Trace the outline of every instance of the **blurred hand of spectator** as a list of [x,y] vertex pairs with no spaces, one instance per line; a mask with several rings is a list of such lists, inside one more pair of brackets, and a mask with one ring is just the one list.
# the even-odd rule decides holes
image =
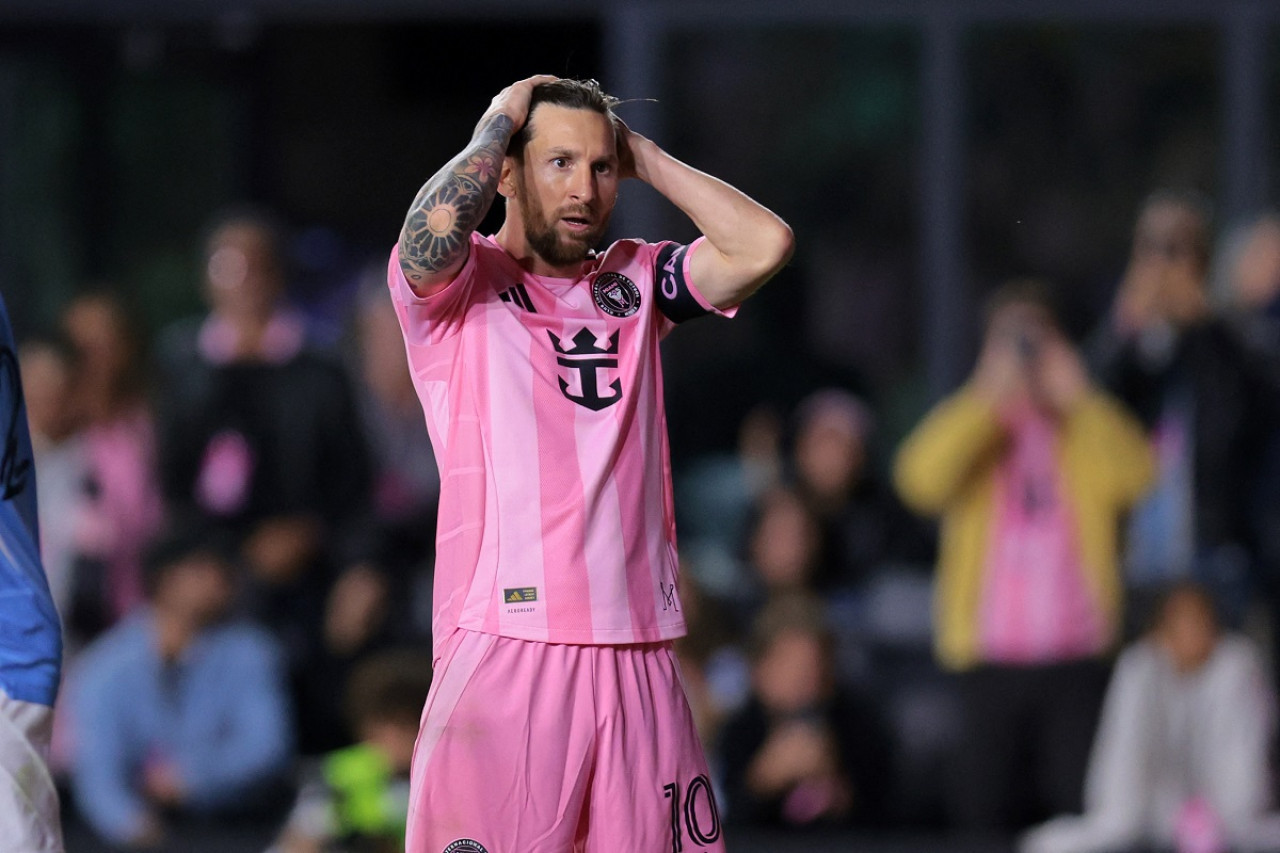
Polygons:
[[349,569],[336,581],[329,594],[325,617],[325,638],[330,650],[337,654],[350,654],[360,649],[381,626],[388,604],[388,585],[386,577],[372,565],[360,564]]
[[1078,351],[1060,336],[1055,335],[1048,339],[1043,346],[1039,359],[1036,385],[1040,398],[1054,411],[1064,416],[1089,392],[1090,381],[1081,356]]
[[806,780],[832,776],[836,771],[833,755],[835,745],[830,733],[822,725],[806,720],[793,720],[781,724],[771,732],[752,761],[748,773],[748,783],[753,793],[760,797],[771,797]]

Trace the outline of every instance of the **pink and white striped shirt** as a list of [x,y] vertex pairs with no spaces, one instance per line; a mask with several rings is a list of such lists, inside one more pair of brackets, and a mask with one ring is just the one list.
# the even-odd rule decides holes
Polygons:
[[387,276],[441,476],[432,630],[438,644],[457,626],[519,639],[576,644],[619,644],[658,641],[683,635],[685,627],[677,591],[678,566],[659,344],[676,322],[715,310],[688,284],[688,261],[697,245],[619,241],[586,262],[578,279],[543,277],[526,272],[494,240],[473,233],[467,262],[449,286],[425,299],[414,295],[392,250]]

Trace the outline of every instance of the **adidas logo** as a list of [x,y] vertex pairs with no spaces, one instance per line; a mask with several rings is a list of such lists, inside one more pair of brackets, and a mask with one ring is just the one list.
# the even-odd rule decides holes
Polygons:
[[505,302],[512,303],[525,310],[531,313],[538,313],[531,300],[523,283],[519,283],[504,291],[500,292],[499,297]]

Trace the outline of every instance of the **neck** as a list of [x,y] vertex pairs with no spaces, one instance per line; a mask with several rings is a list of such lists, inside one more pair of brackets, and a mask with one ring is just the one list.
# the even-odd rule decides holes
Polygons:
[[557,266],[551,264],[534,251],[527,241],[523,224],[518,217],[514,217],[509,213],[502,227],[494,237],[495,242],[513,258],[522,269],[534,275],[559,278],[577,278],[581,274],[582,264],[581,260],[565,265]]
[[197,629],[191,621],[179,615],[163,609],[153,611],[157,650],[160,656],[165,662],[174,662],[190,645],[197,633]]

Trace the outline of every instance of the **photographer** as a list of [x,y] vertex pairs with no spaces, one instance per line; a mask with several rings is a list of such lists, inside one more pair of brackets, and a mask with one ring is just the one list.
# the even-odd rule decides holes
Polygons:
[[1043,283],[1018,280],[999,289],[988,304],[983,348],[973,375],[959,392],[940,403],[906,439],[894,464],[896,485],[905,502],[919,513],[942,517],[935,609],[937,653],[943,665],[957,672],[964,728],[947,805],[958,828],[982,831],[1011,830],[1042,814],[1078,810],[1086,759],[1107,677],[1103,658],[1117,640],[1121,611],[1118,535],[1123,514],[1142,496],[1153,476],[1152,456],[1139,423],[1091,383],[1078,352],[1059,327]]

